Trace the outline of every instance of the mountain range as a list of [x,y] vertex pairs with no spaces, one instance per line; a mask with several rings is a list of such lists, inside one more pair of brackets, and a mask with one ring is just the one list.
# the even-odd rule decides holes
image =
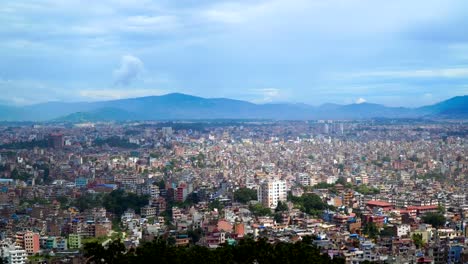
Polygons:
[[60,102],[51,102],[19,107],[8,105],[0,105],[0,121],[56,121],[79,122],[142,120],[176,120],[211,119],[264,119],[287,120],[322,119],[360,119],[383,118],[420,118],[443,119],[468,119],[468,96],[458,96],[436,104],[417,108],[389,107],[383,105],[368,103],[342,105],[336,104],[324,104],[320,106],[313,106],[305,104],[274,103],[264,104],[256,104],[245,101],[223,98],[205,98],[178,93],[172,93],[164,95],[96,102],[76,102],[72,103]]

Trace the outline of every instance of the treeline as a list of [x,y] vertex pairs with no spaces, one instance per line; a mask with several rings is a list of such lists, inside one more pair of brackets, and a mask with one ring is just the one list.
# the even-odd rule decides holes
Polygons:
[[301,196],[302,197],[297,197],[290,195],[289,195],[288,199],[293,203],[295,207],[300,209],[301,211],[311,215],[320,215],[323,211],[324,210],[328,208],[333,209],[333,208],[324,202],[323,201],[319,196],[313,193],[306,193]]
[[140,196],[136,194],[132,193],[127,193],[119,189],[104,195],[100,194],[93,195],[87,194],[81,196],[73,201],[72,205],[77,207],[81,211],[88,209],[96,208],[102,206],[108,211],[114,214],[118,218],[128,209],[133,209],[136,213],[140,213],[140,208],[148,204],[149,198],[148,196]]
[[107,144],[110,147],[115,147],[131,149],[139,148],[139,145],[132,143],[129,142],[128,139],[123,139],[119,137],[115,136],[104,139],[98,138],[93,143],[97,146],[102,146]]
[[0,145],[0,149],[33,149],[37,147],[38,148],[45,148],[49,147],[49,144],[47,140],[34,140],[30,141],[22,141],[16,142]]
[[318,248],[312,245],[312,238],[306,237],[302,241],[295,243],[287,243],[281,242],[274,244],[268,243],[266,239],[259,239],[257,242],[250,238],[241,239],[237,245],[224,245],[215,249],[211,249],[200,246],[177,247],[168,240],[158,238],[151,242],[144,243],[135,249],[126,250],[125,246],[118,240],[111,242],[106,249],[99,243],[95,242],[85,244],[84,250],[88,263],[191,263],[195,264],[222,263],[244,263],[248,264],[257,263],[279,263],[283,264],[294,263],[313,263],[317,264],[326,263],[345,263],[344,259],[338,258],[331,259],[327,254],[322,254]]

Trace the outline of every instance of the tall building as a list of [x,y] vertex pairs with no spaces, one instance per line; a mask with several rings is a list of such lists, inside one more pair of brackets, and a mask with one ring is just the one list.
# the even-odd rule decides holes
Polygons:
[[287,200],[286,182],[282,180],[272,178],[266,181],[260,185],[258,193],[258,198],[259,202],[261,202],[263,206],[273,209],[277,207],[279,201],[283,202]]
[[40,248],[40,244],[39,239],[40,237],[38,233],[28,232],[26,232],[23,237],[24,241],[24,249],[25,249],[27,253],[31,255],[36,253],[39,252]]
[[55,133],[54,133],[49,136],[49,147],[51,147],[57,149],[62,148],[64,145],[64,141],[63,134]]

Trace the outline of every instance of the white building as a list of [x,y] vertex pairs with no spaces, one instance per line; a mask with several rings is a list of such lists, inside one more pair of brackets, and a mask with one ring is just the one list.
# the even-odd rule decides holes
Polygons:
[[411,232],[411,228],[410,225],[406,224],[401,224],[403,225],[398,225],[397,228],[397,236],[401,238],[401,237],[406,236]]
[[272,178],[266,181],[260,185],[258,192],[258,198],[259,202],[261,202],[263,206],[273,209],[277,207],[279,201],[285,202],[287,199],[286,181],[281,180]]
[[2,241],[0,244],[0,258],[2,258],[3,262],[3,263],[12,264],[22,264],[26,263],[27,258],[27,254],[25,250],[18,246],[13,243],[10,243],[6,241]]
[[308,186],[312,185],[311,182],[311,178],[309,174],[305,173],[298,173],[296,177],[296,181],[303,186]]

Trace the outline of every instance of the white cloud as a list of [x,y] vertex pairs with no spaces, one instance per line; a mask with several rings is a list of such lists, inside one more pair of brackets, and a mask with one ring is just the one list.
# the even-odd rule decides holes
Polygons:
[[405,70],[383,71],[376,71],[364,72],[353,74],[351,74],[351,77],[379,77],[402,78],[461,78],[468,77],[468,68],[441,68],[437,69],[425,69]]
[[275,101],[280,98],[282,97],[281,91],[280,89],[272,88],[265,88],[263,89],[256,89],[252,90],[252,93],[256,96],[260,96],[260,98],[255,98],[257,99],[252,100],[252,102],[257,103],[267,103]]
[[79,91],[79,95],[84,99],[95,101],[100,100],[114,100],[118,99],[131,98],[149,96],[166,94],[167,91],[155,89],[128,89],[124,90],[118,89],[98,89],[96,90],[83,90]]
[[365,99],[361,97],[362,98],[358,98],[355,102],[357,104],[361,104],[366,102],[366,99]]
[[139,77],[140,77],[144,70],[144,65],[142,61],[137,57],[130,55],[122,56],[120,65],[118,69],[114,70],[114,82],[116,85],[127,86]]

